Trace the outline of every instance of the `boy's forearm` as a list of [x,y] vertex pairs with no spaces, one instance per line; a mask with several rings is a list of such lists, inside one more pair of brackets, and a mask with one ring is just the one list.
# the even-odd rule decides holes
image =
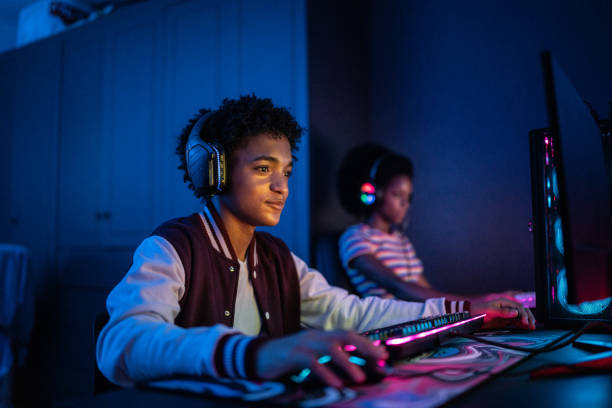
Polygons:
[[254,355],[264,339],[244,335],[226,326],[196,327],[185,329],[172,324],[157,320],[150,316],[131,316],[104,329],[99,337],[96,350],[98,365],[105,376],[118,385],[130,387],[138,383],[176,375],[183,375],[244,378],[254,378]]

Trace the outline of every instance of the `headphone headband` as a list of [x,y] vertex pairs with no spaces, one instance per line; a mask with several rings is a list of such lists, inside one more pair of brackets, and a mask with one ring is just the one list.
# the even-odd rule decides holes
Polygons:
[[372,166],[369,173],[369,178],[371,182],[374,182],[376,177],[377,172],[381,162],[385,155],[382,155],[378,157],[377,158],[372,165]]

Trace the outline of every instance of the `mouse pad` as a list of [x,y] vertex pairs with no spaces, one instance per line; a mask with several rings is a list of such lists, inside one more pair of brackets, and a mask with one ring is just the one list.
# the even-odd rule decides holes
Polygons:
[[[482,383],[492,376],[514,365],[525,357],[526,353],[484,344],[470,340],[457,338],[449,341],[439,348],[407,360],[395,362],[392,366],[392,374],[378,383],[337,389],[330,387],[310,387],[306,388],[275,382],[256,382],[240,380],[224,380],[208,381],[204,379],[179,379],[151,382],[146,386],[240,400],[265,402],[271,405],[285,405],[309,407],[327,406],[340,407],[404,407],[408,404],[412,407],[436,407]],[[538,348],[556,339],[559,334],[533,332],[521,333],[490,332],[478,334],[491,340],[519,346]]]

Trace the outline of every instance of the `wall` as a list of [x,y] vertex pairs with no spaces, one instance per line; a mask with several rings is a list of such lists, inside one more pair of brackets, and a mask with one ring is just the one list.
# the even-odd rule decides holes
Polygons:
[[368,105],[369,82],[367,1],[336,1],[332,2],[313,0],[308,3],[308,45],[310,133],[311,153],[310,159],[311,193],[310,199],[311,217],[311,235],[316,238],[322,234],[341,230],[354,221],[341,207],[336,192],[336,183],[335,174],[342,156],[351,147],[367,139],[369,123]]
[[0,20],[0,53],[10,49],[14,48],[16,43],[16,33],[17,27],[15,23],[11,20],[5,19],[7,20]]
[[430,279],[439,289],[469,292],[510,288],[530,290],[534,287],[532,238],[527,228],[531,213],[528,130],[548,126],[539,53],[548,49],[557,58],[583,98],[588,99],[603,116],[608,113],[607,101],[612,99],[612,28],[609,24],[612,8],[609,2],[530,1],[496,2],[471,0],[464,2],[389,1],[372,3],[370,26],[371,41],[370,70],[370,138],[412,157],[416,167],[415,200],[411,213],[410,233]]

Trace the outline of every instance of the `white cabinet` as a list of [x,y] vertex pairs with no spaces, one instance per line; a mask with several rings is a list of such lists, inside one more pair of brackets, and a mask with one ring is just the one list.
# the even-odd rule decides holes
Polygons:
[[158,97],[159,81],[157,77],[158,67],[154,58],[155,31],[151,24],[144,23],[113,31],[106,39],[106,56],[104,71],[103,132],[100,146],[102,159],[100,165],[101,206],[103,217],[101,228],[102,243],[109,245],[132,245],[140,241],[153,229],[155,206],[154,191],[160,186],[156,181],[156,165],[158,161],[159,145]]
[[[212,1],[158,1],[150,8],[134,8],[121,15],[111,16],[114,20],[65,39],[62,96],[62,142],[60,146],[59,241],[62,247],[113,246],[135,246],[162,221],[200,210],[201,204],[184,183],[175,151],[179,133],[201,107],[215,108],[225,98],[254,93],[289,108],[303,126],[307,125],[305,6],[303,2],[266,1],[260,2]],[[280,225],[270,231],[281,237],[301,256],[308,258],[308,139],[305,135],[298,155],[299,159],[291,185],[291,195]]]
[[[199,210],[201,205],[184,184],[175,152],[178,134],[200,107],[217,107],[223,98],[255,93],[289,109],[303,126],[307,126],[305,7],[304,1],[157,1],[126,8],[92,23],[2,56],[0,88],[6,97],[0,117],[5,127],[2,136],[7,148],[2,153],[0,192],[7,197],[0,205],[0,239],[29,242],[48,253],[56,248],[134,247],[162,221]],[[309,224],[308,138],[305,134],[298,156],[299,160],[290,183],[291,195],[279,226],[271,230],[302,257],[308,258]]]
[[102,136],[103,48],[99,46],[100,37],[90,36],[67,38],[65,42],[63,59],[62,102],[61,116],[62,130],[60,138],[58,229],[59,244],[63,246],[78,245],[95,245],[100,243],[100,225],[103,221],[102,212],[106,209],[101,206],[100,184],[101,164],[103,158],[101,154]]

